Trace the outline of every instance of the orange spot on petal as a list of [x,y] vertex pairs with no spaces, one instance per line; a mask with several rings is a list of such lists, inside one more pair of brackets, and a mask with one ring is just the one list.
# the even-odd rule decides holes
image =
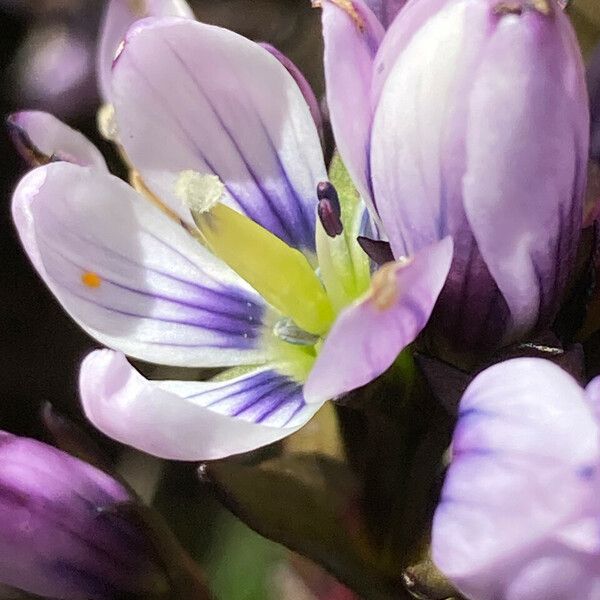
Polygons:
[[92,272],[86,272],[81,275],[81,280],[84,285],[91,288],[97,288],[101,286],[102,280],[100,276],[96,273]]

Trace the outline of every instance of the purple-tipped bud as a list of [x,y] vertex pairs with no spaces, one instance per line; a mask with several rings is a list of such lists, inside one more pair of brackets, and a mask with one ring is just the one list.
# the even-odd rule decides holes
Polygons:
[[37,166],[46,164],[52,161],[52,156],[45,155],[32,141],[28,133],[18,122],[14,115],[10,115],[6,121],[7,129],[12,141],[20,155],[32,166]]
[[9,133],[17,149],[22,156],[32,167],[42,165],[55,161],[65,161],[84,166],[93,166],[106,170],[106,164],[99,150],[84,136],[79,132],[71,128],[50,114],[39,111],[22,111],[8,115],[6,123]]
[[343,225],[341,219],[341,207],[338,195],[334,186],[328,182],[320,182],[317,187],[317,193],[318,201],[317,211],[322,225],[328,235],[333,238],[343,233]]
[[29,592],[62,600],[112,600],[116,598],[164,598],[169,586],[166,577],[154,558],[153,547],[145,533],[118,510],[119,505],[133,501],[128,491],[119,483],[103,472],[54,448],[37,441],[0,432],[0,582]]
[[450,234],[455,242],[454,264],[432,320],[431,330],[446,338],[455,348],[487,348],[514,341],[550,324],[558,309],[574,262],[580,233],[589,139],[589,116],[582,60],[571,24],[555,0],[424,0],[409,3],[399,14],[382,45],[374,65],[373,86],[376,103],[372,126],[370,171],[374,202],[395,256],[412,255]]

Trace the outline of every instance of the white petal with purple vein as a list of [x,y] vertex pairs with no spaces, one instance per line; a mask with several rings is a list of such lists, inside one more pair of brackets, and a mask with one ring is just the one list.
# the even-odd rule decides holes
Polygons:
[[215,258],[179,224],[119,179],[107,174],[65,163],[54,163],[33,171],[21,181],[13,197],[13,214],[22,242],[37,270],[71,316],[90,334],[104,344],[146,361],[179,366],[223,366],[264,362],[268,357],[261,345],[265,307],[261,298],[231,270]]
[[355,1],[353,5],[362,28],[345,9],[330,0],[326,0],[323,4],[322,20],[324,43],[324,64],[327,87],[327,99],[331,122],[338,150],[362,197],[372,210],[373,218],[378,219],[373,203],[370,179],[369,155],[371,144],[371,131],[373,112],[370,97],[370,91],[373,74],[373,62],[380,44],[384,36],[384,29],[367,5],[361,0]]
[[319,102],[310,84],[298,66],[293,61],[271,44],[264,42],[259,44],[276,57],[287,70],[296,82],[308,105],[322,142],[323,142],[323,119]]
[[161,17],[176,16],[193,19],[194,15],[191,9],[184,0],[124,0],[110,0],[106,9],[102,26],[101,36],[97,59],[97,76],[102,96],[107,103],[111,101],[111,74],[112,64],[119,45],[123,39],[129,27],[137,20],[151,16]]
[[192,223],[189,211],[174,192],[179,172],[187,170],[217,174],[226,186],[225,202],[244,213],[294,247],[313,251],[316,213],[316,185],[327,178],[318,134],[306,102],[295,81],[281,63],[265,49],[230,31],[196,22],[176,19],[147,19],[129,31],[125,46],[113,69],[113,97],[121,140],[130,159],[151,189],[185,220]]
[[83,363],[80,376],[80,391],[85,412],[90,421],[103,432],[119,441],[160,457],[179,460],[210,460],[248,451],[273,442],[293,433],[310,419],[321,405],[306,405],[299,384],[279,374],[268,365],[239,377],[217,382],[148,381],[132,368],[121,353],[105,350],[92,352]]
[[[379,213],[395,256],[411,255],[453,231],[446,224],[445,172],[444,137],[446,133],[446,112],[457,82],[456,74],[460,66],[461,34],[465,27],[465,7],[458,3],[432,18],[418,31],[397,60],[384,86],[374,119],[372,141],[371,167],[375,197]],[[421,67],[427,63],[427,70]]]

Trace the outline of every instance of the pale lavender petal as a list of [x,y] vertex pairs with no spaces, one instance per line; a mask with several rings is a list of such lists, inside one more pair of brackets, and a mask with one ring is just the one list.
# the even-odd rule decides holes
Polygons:
[[464,179],[464,206],[478,246],[490,272],[504,296],[512,313],[514,335],[531,328],[539,320],[548,320],[555,311],[573,264],[580,231],[584,185],[586,174],[589,119],[583,70],[578,50],[573,48],[574,38],[566,15],[557,9],[552,19],[531,10],[519,17],[501,19],[483,54],[471,96],[466,139],[467,169]]
[[[588,126],[580,61],[572,31],[560,10],[551,18],[529,10],[520,15],[497,16],[493,0],[446,2],[442,8],[435,0],[408,3],[385,36],[395,37],[395,46],[379,52],[376,74],[385,73],[385,81],[374,82],[373,95],[379,98],[373,129],[371,165],[374,190],[380,216],[395,255],[410,254],[449,234],[455,238],[455,262],[440,307],[441,330],[445,328],[456,345],[467,339],[471,345],[510,341],[539,324],[544,327],[553,319],[570,271],[579,234]],[[473,316],[464,328],[460,322],[464,306],[474,306]],[[490,328],[480,325],[492,320]]]
[[428,19],[439,12],[441,8],[449,4],[448,0],[419,0],[408,2],[401,12],[401,17],[394,20],[390,26],[380,46],[374,61],[373,77],[371,90],[371,101],[373,106],[377,106],[383,87],[400,54],[409,44],[414,36]]
[[23,111],[9,115],[7,123],[15,144],[25,159],[35,164],[39,161],[61,160],[84,166],[92,166],[104,171],[108,169],[101,153],[84,135],[70,127],[49,113],[37,111]]
[[[431,18],[410,40],[397,60],[387,80],[378,105],[373,126],[371,164],[374,191],[379,213],[395,256],[410,255],[449,234],[455,234],[462,228],[465,220],[462,204],[462,170],[454,168],[464,154],[448,140],[449,134],[458,133],[465,120],[456,106],[456,95],[464,104],[464,90],[459,86],[477,54],[483,32],[475,37],[482,15],[487,18],[487,8],[475,4],[468,13],[465,3],[455,3]],[[412,3],[399,16],[398,21],[405,21],[417,8]],[[469,30],[470,48],[463,48],[462,38]],[[455,251],[463,250],[460,242]]]
[[249,451],[276,441],[294,432],[307,422],[319,408],[319,404],[309,405],[304,401],[301,385],[280,374],[269,365],[235,378],[218,382],[148,381],[133,369],[122,354],[107,350],[92,352],[83,363],[80,376],[80,392],[86,415],[95,426],[114,439],[160,457],[179,460],[209,460]]
[[[585,571],[588,558],[580,553],[600,553],[600,528],[589,522],[590,516],[597,520],[597,480],[600,457],[599,429],[582,390],[573,378],[553,363],[539,359],[521,358],[497,364],[477,376],[463,396],[452,447],[453,457],[434,520],[433,533],[433,558],[440,569],[470,598],[477,600],[533,600],[538,598],[567,600],[573,596],[565,592],[573,583],[573,573]],[[551,567],[565,566],[563,584],[550,574]],[[580,598],[593,599],[587,592],[590,580],[583,579]]]
[[586,397],[590,406],[595,414],[598,421],[600,422],[600,377],[596,377],[590,381],[585,390]]
[[124,48],[113,69],[113,98],[122,142],[129,157],[152,190],[184,219],[190,221],[189,210],[174,193],[177,178],[182,169],[215,174],[224,182],[226,188],[225,203],[244,213],[292,246],[313,251],[315,244],[316,185],[327,178],[318,134],[306,102],[293,78],[273,55],[258,45],[228,30],[191,21],[173,19],[157,20],[148,19],[130,31]]
[[375,274],[372,289],[365,297],[343,311],[334,324],[326,339],[305,385],[304,391],[307,402],[322,402],[368,383],[389,368],[400,352],[416,338],[427,322],[446,279],[452,260],[453,246],[451,238],[446,238],[415,256],[410,262],[389,263],[383,267],[383,272]]
[[111,102],[111,75],[112,64],[119,46],[130,26],[137,20],[151,16],[162,17],[167,17],[171,16],[194,19],[193,12],[185,0],[143,0],[139,1],[123,0],[109,0],[104,17],[97,57],[97,76],[101,94],[106,102]]
[[391,24],[397,15],[407,2],[407,0],[365,0],[366,3],[371,9],[385,28],[387,29]]
[[331,0],[325,0],[323,4],[322,17],[323,34],[325,47],[324,58],[328,108],[337,148],[358,190],[376,218],[376,213],[370,181],[369,159],[372,117],[372,107],[370,99],[370,91],[373,74],[373,61],[384,35],[383,26],[362,0],[353,0],[352,4],[360,23],[350,14]]
[[119,179],[91,168],[78,167],[68,163],[52,163],[31,172],[20,182],[13,199],[13,214],[21,240],[36,269],[70,315],[91,335],[102,343],[147,361],[182,366],[214,366],[257,363],[267,359],[261,344],[265,307],[262,299],[225,265],[216,259],[178,223]]
[[260,43],[261,46],[275,56],[287,70],[296,82],[307,103],[321,139],[323,142],[323,119],[319,102],[310,84],[302,72],[296,64],[284,54],[272,45],[267,43]]

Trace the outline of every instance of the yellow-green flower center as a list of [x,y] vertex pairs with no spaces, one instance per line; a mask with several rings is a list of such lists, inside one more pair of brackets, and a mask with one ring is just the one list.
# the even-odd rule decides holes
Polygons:
[[[225,189],[223,184],[214,176],[185,171],[180,174],[176,186],[176,193],[190,208],[202,242],[217,256],[253,287],[278,313],[269,324],[271,330],[265,340],[281,363],[281,370],[298,381],[303,381],[310,370],[318,351],[338,312],[363,294],[369,287],[370,275],[369,260],[356,241],[360,225],[359,219],[362,212],[359,198],[353,188],[348,194],[349,180],[341,181],[343,234],[332,238],[327,235],[317,219],[317,256],[319,264],[318,275],[302,252],[289,246],[276,236],[249,218],[221,203]],[[338,162],[333,165],[344,177],[343,166]]]

